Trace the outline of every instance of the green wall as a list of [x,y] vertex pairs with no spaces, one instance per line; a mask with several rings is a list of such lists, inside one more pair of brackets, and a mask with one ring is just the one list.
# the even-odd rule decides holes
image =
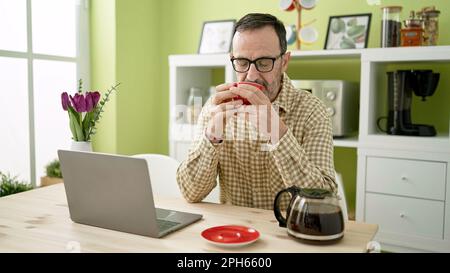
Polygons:
[[117,8],[117,80],[123,84],[121,91],[118,95],[117,115],[117,138],[118,152],[124,154],[151,153],[167,153],[167,125],[167,121],[160,118],[162,112],[168,111],[168,103],[163,95],[164,91],[161,90],[161,77],[165,70],[160,65],[161,55],[160,21],[160,0],[137,0],[129,1],[121,0],[116,2]]
[[[95,0],[91,2],[90,11],[90,39],[91,61],[91,89],[95,90],[99,90],[103,92],[116,82],[116,33],[115,2],[110,0]],[[98,126],[96,135],[93,138],[93,145],[95,150],[113,153],[117,153],[117,117],[116,113],[117,98],[113,97],[105,107],[105,111]]]
[[[112,151],[121,154],[150,153],[168,153],[169,77],[168,56],[172,54],[193,54],[197,52],[202,25],[205,20],[237,19],[250,12],[272,13],[286,24],[295,24],[297,13],[281,11],[278,7],[279,0],[173,0],[169,1],[155,0],[91,0],[92,87],[103,90],[117,81],[122,83],[118,94],[111,101],[94,142],[94,148],[99,151]],[[379,6],[369,6],[365,0],[320,0],[317,7],[312,10],[303,12],[303,23],[316,19],[313,25],[319,32],[320,37],[315,44],[303,47],[304,50],[323,49],[329,16],[363,13],[373,13],[369,39],[369,47],[379,47],[380,39],[381,12]],[[324,60],[320,61],[294,61],[288,71],[289,76],[305,79],[334,78],[359,81],[359,62],[354,60]],[[441,10],[440,23],[440,45],[450,45],[450,33],[445,31],[450,25],[450,17],[447,13],[448,0],[381,0],[383,5],[403,5],[402,19],[406,19],[411,9],[417,10],[425,6],[434,5]],[[356,171],[356,149],[335,148],[335,167],[343,176],[350,210],[354,210]],[[448,103],[450,99],[450,92],[445,92],[450,86],[448,79],[443,79],[430,106],[414,102],[417,107],[429,111],[431,118],[420,116],[420,120],[431,120],[437,123],[440,131],[448,132]],[[448,66],[441,67],[430,65],[433,69],[438,68],[448,75]],[[214,81],[221,78],[214,72]],[[440,111],[433,112],[438,106]]]
[[105,90],[116,83],[121,83],[117,91],[108,103],[97,134],[94,139],[94,147],[96,151],[124,154],[153,153],[167,153],[167,120],[160,117],[167,117],[168,102],[161,88],[161,78],[165,70],[161,66],[161,28],[160,19],[161,13],[160,0],[135,0],[131,1],[91,0],[91,42],[92,52],[91,57],[92,85],[93,89]]

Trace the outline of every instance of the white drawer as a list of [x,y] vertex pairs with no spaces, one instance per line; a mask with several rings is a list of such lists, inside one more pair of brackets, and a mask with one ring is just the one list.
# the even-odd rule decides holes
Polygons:
[[403,235],[418,236],[443,240],[444,216],[444,202],[419,199],[368,193],[366,195],[365,222],[378,224],[380,228],[380,232],[386,232],[397,233]]
[[373,192],[393,194],[439,200],[445,200],[446,168],[446,163],[430,161],[409,160],[375,157],[367,157],[367,164],[366,191]]

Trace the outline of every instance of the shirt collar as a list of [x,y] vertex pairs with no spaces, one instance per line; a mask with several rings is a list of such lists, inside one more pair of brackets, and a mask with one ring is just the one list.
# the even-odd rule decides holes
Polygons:
[[289,99],[291,93],[295,91],[295,89],[292,84],[290,79],[289,78],[286,73],[283,73],[282,78],[282,86],[280,91],[277,97],[273,103],[271,104],[278,106],[283,110],[288,113],[290,110],[291,103]]

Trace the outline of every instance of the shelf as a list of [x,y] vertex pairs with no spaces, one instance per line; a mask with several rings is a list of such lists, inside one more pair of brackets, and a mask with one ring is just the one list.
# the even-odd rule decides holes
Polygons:
[[[338,59],[361,58],[362,61],[379,62],[406,62],[429,61],[435,61],[446,62],[450,61],[450,46],[425,46],[421,47],[406,47],[384,48],[353,49],[333,50],[309,50],[305,51],[291,50],[291,57],[294,59]],[[229,54],[192,54],[188,55],[173,55],[169,56],[169,65],[181,67],[213,67],[229,65]]]
[[169,56],[169,66],[172,67],[222,67],[228,65],[230,61],[228,54],[205,54],[203,55],[173,55]]
[[359,144],[360,147],[375,147],[391,149],[395,149],[410,150],[427,152],[446,153],[450,153],[450,140],[449,135],[440,135],[433,137],[402,136],[397,135],[375,134],[371,134],[362,139],[360,139]]
[[318,60],[322,59],[359,58],[363,61],[378,62],[416,62],[425,61],[450,62],[450,46],[424,46],[422,47],[406,47],[384,48],[353,49],[337,50],[323,50],[301,51],[291,51],[291,57],[294,59],[311,59]]
[[363,53],[365,49],[346,49],[342,50],[323,50],[301,51],[291,51],[291,57],[294,59],[319,59],[348,58],[360,58],[361,54]]
[[357,148],[359,143],[358,138],[356,135],[355,137],[341,138],[332,140],[335,147],[342,147],[353,148]]
[[385,48],[376,48],[364,50],[361,56],[361,60],[364,62],[418,62],[427,61],[446,62],[450,62],[450,46],[427,46],[425,47],[407,47]]

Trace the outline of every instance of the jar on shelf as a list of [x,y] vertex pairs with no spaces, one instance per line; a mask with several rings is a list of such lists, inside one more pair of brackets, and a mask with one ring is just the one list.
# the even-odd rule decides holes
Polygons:
[[397,47],[401,45],[401,22],[400,15],[402,10],[402,6],[386,6],[382,8],[381,37],[381,47]]
[[187,102],[187,122],[191,124],[195,124],[197,121],[201,111],[202,107],[203,98],[202,93],[202,89],[197,87],[191,87],[189,91],[189,94]]
[[418,17],[423,21],[424,35],[424,40],[423,45],[430,46],[435,46],[438,44],[439,32],[439,17],[440,11],[436,10],[434,6],[430,6],[432,7],[426,7],[421,10],[422,11],[417,12]]
[[410,13],[410,18],[404,21],[404,23],[405,27],[401,29],[401,46],[422,46],[423,44],[423,35],[424,31],[423,26],[423,21],[420,19],[416,18],[415,13],[416,12],[412,11]]

